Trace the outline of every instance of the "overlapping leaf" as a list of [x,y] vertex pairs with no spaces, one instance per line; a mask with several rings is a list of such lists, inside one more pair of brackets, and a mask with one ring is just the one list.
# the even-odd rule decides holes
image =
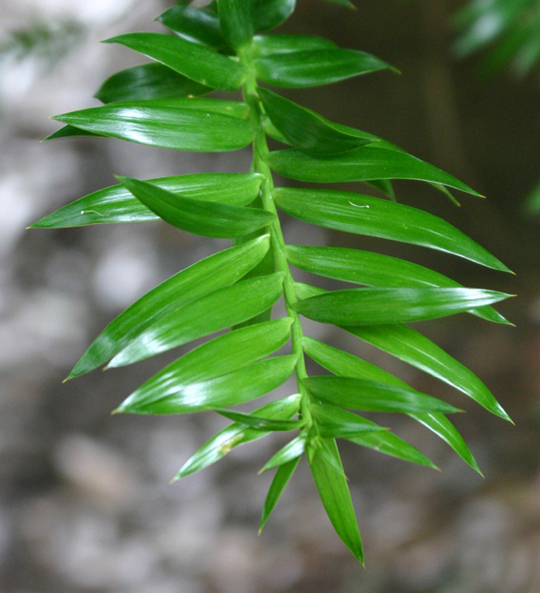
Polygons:
[[273,510],[295,471],[301,458],[300,455],[287,463],[278,467],[277,471],[272,482],[264,504],[259,530],[259,534],[261,533]]
[[307,35],[273,34],[271,35],[256,35],[253,39],[252,43],[254,52],[257,57],[265,57],[277,54],[300,52],[325,49],[337,49],[338,45],[328,39],[322,37]]
[[296,0],[253,0],[253,26],[256,31],[267,31],[275,28],[284,22],[294,11],[296,4]]
[[241,49],[251,41],[254,32],[253,23],[253,14],[254,4],[253,0],[219,0],[219,20],[223,34],[229,45],[236,50]]
[[227,43],[222,33],[218,16],[208,11],[186,6],[177,5],[166,11],[157,18],[158,21],[181,37],[189,41],[200,43],[202,45],[206,45],[218,50],[226,47]]
[[259,473],[262,473],[268,470],[288,463],[298,458],[304,453],[306,440],[306,436],[298,436],[289,442],[272,457],[262,468]]

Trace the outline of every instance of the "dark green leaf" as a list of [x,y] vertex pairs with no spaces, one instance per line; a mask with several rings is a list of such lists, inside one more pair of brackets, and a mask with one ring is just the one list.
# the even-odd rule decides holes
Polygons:
[[165,190],[150,183],[126,177],[118,177],[119,181],[139,200],[161,218],[173,226],[189,232],[204,236],[227,238],[245,235],[269,225],[276,216],[262,209],[248,208],[186,198]]
[[[60,228],[109,223],[141,222],[160,219],[157,215],[135,198],[127,189],[120,185],[116,185],[95,192],[77,200],[38,221],[30,228]],[[238,206],[246,206],[257,197],[263,177],[256,173],[247,174],[231,173],[206,173],[202,174],[192,174],[148,180],[150,183],[186,198]]]
[[283,285],[283,272],[249,279],[205,295],[173,311],[149,327],[109,362],[109,367],[116,367],[130,364],[187,343],[198,338],[206,336],[246,320],[269,308],[282,295]]
[[347,377],[323,376],[304,378],[303,383],[312,394],[323,402],[358,411],[373,411],[406,413],[431,412],[452,413],[460,410],[438,399],[409,388],[401,388],[394,385]]
[[259,474],[275,467],[283,465],[299,457],[304,453],[305,447],[305,436],[298,436],[289,442],[272,457],[263,467],[259,472]]
[[89,347],[70,373],[69,378],[81,375],[96,368],[108,360],[154,323],[178,308],[211,292],[236,282],[263,259],[270,246],[268,234],[245,244],[230,248],[209,257],[180,272],[152,290],[128,308],[107,326]]
[[308,189],[276,188],[272,193],[274,199],[280,208],[289,214],[304,221],[337,230],[405,242],[453,254],[497,270],[510,271],[505,265],[466,235],[445,221],[424,211],[390,201],[354,193],[330,190]]
[[213,90],[190,79],[159,63],[149,63],[124,70],[117,73],[108,78],[94,96],[105,104],[113,102],[161,99],[171,97],[186,97],[190,95],[200,95],[208,93]]
[[272,169],[283,176],[296,180],[323,183],[329,183],[378,180],[383,179],[399,179],[418,180],[445,185],[478,196],[479,194],[453,176],[403,151],[370,145],[338,155],[322,157],[311,156],[295,149],[289,149],[271,152],[266,161]]
[[300,456],[279,467],[275,475],[269,490],[264,506],[261,518],[259,533],[260,534],[292,476],[301,458]]
[[[121,412],[143,412],[162,398],[172,396],[191,383],[197,383],[218,377],[240,369],[276,351],[289,339],[291,322],[286,318],[259,324],[225,334],[196,348],[169,365],[146,382],[126,399],[116,411]],[[266,422],[272,421],[248,416],[255,421]]]
[[371,141],[357,136],[348,134],[335,128],[333,124],[320,115],[276,94],[266,89],[260,88],[258,93],[263,103],[266,112],[275,126],[285,137],[291,145],[310,154],[328,155],[342,153],[370,143]]
[[240,424],[244,424],[248,427],[259,430],[274,432],[296,430],[303,426],[303,421],[277,420],[271,420],[231,410],[224,408],[213,408],[214,411],[223,416]]
[[350,8],[354,9],[356,8],[353,3],[349,1],[351,0],[326,0],[329,2],[344,6]]
[[296,4],[296,0],[253,0],[253,22],[255,31],[265,31],[273,29],[281,24],[293,13]]
[[351,412],[335,406],[312,403],[311,408],[311,412],[316,420],[320,436],[328,438],[349,438],[357,436],[358,433],[388,430]]
[[257,57],[265,57],[277,54],[326,49],[337,49],[338,47],[334,42],[328,39],[321,37],[305,35],[278,34],[276,35],[258,35],[253,38],[253,45],[254,51]]
[[294,310],[309,318],[319,322],[350,326],[363,325],[399,324],[444,317],[503,300],[511,296],[501,292],[482,289],[456,288],[430,288],[365,288],[338,290],[298,302],[293,306]]
[[177,105],[166,105],[161,102],[135,102],[115,103],[100,107],[87,109],[57,116],[53,118],[78,128],[102,135],[148,145],[180,150],[205,151],[225,151],[241,149],[251,143],[255,136],[254,128],[245,120],[208,110],[201,103],[201,109],[196,108],[196,101],[209,101],[209,99],[176,99]]
[[222,32],[229,45],[237,50],[245,46],[251,41],[254,32],[253,25],[253,0],[219,0],[218,4],[219,10],[219,18]]
[[44,138],[43,141],[47,141],[57,139],[69,137],[103,137],[102,135],[98,134],[85,130],[74,127],[75,126],[66,125]]
[[330,520],[340,538],[351,552],[360,562],[364,562],[363,549],[349,490],[345,476],[338,474],[322,452],[322,448],[325,447],[327,454],[333,458],[334,462],[342,468],[340,456],[334,439],[323,440],[320,448],[316,449],[312,458],[309,462],[312,475],[323,504]]
[[[371,286],[412,287],[421,286],[444,287],[460,287],[460,284],[443,275],[422,266],[389,256],[353,249],[334,247],[290,246],[285,247],[287,258],[292,265],[318,275],[343,281]],[[469,312],[491,321],[509,324],[506,319],[490,306]]]
[[212,379],[181,385],[172,393],[143,407],[131,408],[123,410],[140,414],[177,414],[201,411],[213,407],[232,406],[256,399],[278,387],[288,379],[294,370],[297,360],[295,356],[289,355],[275,357],[259,361],[235,371]]
[[208,48],[181,38],[152,32],[126,34],[106,40],[107,43],[119,43],[151,58],[203,85],[217,89],[231,91],[240,87],[246,79],[246,71],[241,64]]
[[[173,479],[177,480],[207,467],[222,458],[232,449],[242,444],[262,438],[272,433],[248,428],[243,424],[234,423],[220,431],[208,441],[187,461]],[[301,397],[298,393],[269,403],[252,413],[257,416],[270,419],[285,420],[294,416],[298,411]]]
[[175,6],[159,16],[157,20],[180,36],[188,41],[196,42],[217,49],[221,49],[226,47],[227,43],[221,31],[219,19],[216,15],[210,12],[191,7]]
[[388,64],[376,57],[366,53],[348,49],[314,49],[314,50],[289,53],[276,54],[256,59],[255,64],[258,78],[267,84],[287,88],[303,88],[329,84],[360,75],[388,68]]

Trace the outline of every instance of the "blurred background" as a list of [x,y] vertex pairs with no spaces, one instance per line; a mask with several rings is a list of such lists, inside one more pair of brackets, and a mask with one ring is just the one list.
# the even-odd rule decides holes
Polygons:
[[[498,307],[517,327],[495,326],[466,315],[422,325],[419,329],[479,375],[517,424],[504,423],[438,381],[324,327],[312,327],[312,333],[395,372],[419,390],[440,396],[468,410],[455,420],[485,474],[484,480],[419,425],[386,416],[383,420],[434,460],[442,474],[349,446],[341,447],[366,551],[367,569],[357,564],[332,531],[305,465],[301,465],[260,538],[257,534],[260,513],[272,475],[255,475],[282,442],[268,439],[235,450],[220,463],[171,486],[169,481],[186,459],[226,422],[210,414],[181,417],[110,416],[110,411],[163,364],[163,359],[103,373],[99,370],[63,385],[62,380],[97,333],[130,303],[176,271],[227,245],[222,241],[201,239],[158,223],[76,229],[24,231],[26,226],[65,203],[113,183],[113,173],[145,178],[205,171],[248,171],[249,151],[212,155],[173,152],[111,140],[67,139],[38,143],[58,127],[48,116],[99,104],[92,96],[108,75],[142,61],[137,54],[119,46],[98,44],[99,40],[131,30],[161,30],[152,19],[174,2],[163,0],[1,0],[0,15],[0,593],[354,593],[536,593],[540,587],[540,224],[522,205],[540,177],[540,89],[537,69],[518,79],[509,68],[487,77],[481,65],[488,49],[460,61],[453,55],[451,17],[465,4],[456,0],[356,0],[356,13],[318,0],[298,0],[297,12],[280,30],[328,36],[343,46],[369,51],[395,65],[403,74],[379,73],[319,89],[284,93],[336,121],[376,134],[452,173],[488,197],[487,201],[460,195],[460,209],[425,184],[396,183],[398,199],[444,217],[485,246],[517,273],[508,277],[435,252],[353,236],[342,236],[283,218],[289,242],[354,246],[396,255],[430,266],[469,286],[492,288],[520,295]],[[366,192],[365,187],[348,183],[341,188]]]

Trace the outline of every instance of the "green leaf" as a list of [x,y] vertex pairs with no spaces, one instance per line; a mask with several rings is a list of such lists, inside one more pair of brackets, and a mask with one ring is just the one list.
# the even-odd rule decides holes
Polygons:
[[353,9],[357,9],[356,8],[349,0],[326,0],[329,2],[333,3]]
[[393,433],[385,431],[377,432],[363,433],[358,436],[345,439],[353,443],[399,459],[405,461],[425,466],[434,469],[439,468],[428,458],[417,449]]
[[[397,258],[385,255],[353,249],[334,247],[290,246],[285,246],[285,252],[289,263],[299,268],[321,276],[338,280],[371,286],[412,287],[421,286],[444,287],[460,287],[460,284],[443,275],[422,266]],[[469,311],[482,318],[495,322],[509,324],[509,322],[492,307],[486,307]]]
[[342,468],[341,461],[336,443],[333,439],[323,440],[321,447],[315,450],[312,459],[308,459],[311,472],[322,502],[330,520],[335,530],[346,546],[360,562],[364,562],[363,549],[346,477],[337,473],[332,465],[327,461],[322,449],[326,449],[327,454],[333,458],[335,464]]
[[328,155],[342,153],[362,146],[372,141],[345,133],[337,129],[327,120],[318,114],[276,94],[271,91],[260,88],[258,93],[263,103],[266,112],[275,126],[285,137],[291,145],[310,154]]
[[66,125],[44,138],[43,137],[43,141],[47,141],[57,139],[69,137],[103,137],[102,135],[85,130],[74,127],[75,126]]
[[348,377],[319,376],[303,379],[303,383],[313,396],[326,403],[358,411],[370,411],[412,413],[435,412],[452,413],[460,410],[438,399],[409,388],[403,388],[388,384]]
[[202,411],[212,407],[219,407],[235,405],[254,400],[268,393],[279,386],[287,380],[294,370],[297,360],[296,356],[286,355],[258,361],[247,366],[227,374],[208,380],[179,385],[174,393],[165,396],[143,407],[132,408],[122,410],[140,414],[178,414]]
[[303,88],[329,84],[367,73],[389,68],[387,63],[367,53],[348,49],[313,49],[315,50],[277,54],[255,59],[255,65],[258,78],[265,83],[275,86],[286,88]]
[[146,294],[122,313],[105,328],[90,346],[72,370],[68,378],[76,377],[97,368],[108,360],[158,320],[184,305],[218,289],[236,282],[263,259],[270,246],[269,236],[267,235],[245,244],[233,247],[206,258],[175,275]]
[[149,32],[125,34],[106,40],[105,43],[118,43],[145,55],[159,62],[181,74],[203,85],[216,89],[228,91],[236,90],[242,85],[246,77],[246,71],[241,64],[208,48],[181,38],[163,34]]
[[[159,216],[150,210],[121,185],[115,185],[92,193],[71,203],[33,224],[30,228],[62,228],[97,224],[137,222],[159,220]],[[161,178],[149,180],[150,183],[170,192],[195,200],[214,202],[237,206],[246,206],[257,197],[263,177],[257,173],[246,174],[232,173],[203,173]]]
[[300,435],[289,442],[272,457],[263,467],[259,472],[259,474],[275,467],[283,465],[299,457],[304,453],[306,438],[305,436]]
[[[272,433],[259,430],[247,428],[245,424],[233,423],[216,434],[208,441],[186,462],[175,476],[174,480],[180,479],[205,468],[222,458],[232,449],[242,444],[263,438]],[[272,402],[254,411],[253,415],[270,419],[285,420],[294,416],[298,412],[301,397],[299,393]]]
[[296,469],[301,458],[300,456],[279,467],[272,482],[264,505],[260,523],[259,534],[261,533],[272,512]]
[[[273,353],[287,342],[290,336],[291,321],[286,318],[259,324],[222,335],[194,349],[169,365],[146,382],[128,397],[115,412],[129,412],[142,413],[152,405],[165,397],[173,396],[188,384],[206,381],[233,372]],[[249,416],[253,421],[272,422]]]
[[117,367],[136,362],[221,330],[246,320],[269,308],[282,295],[283,285],[283,272],[270,275],[248,279],[205,295],[173,311],[149,327],[112,359],[108,367]]
[[95,95],[96,98],[106,104],[111,102],[149,100],[173,97],[186,97],[190,95],[201,95],[211,92],[212,89],[190,79],[159,63],[150,63],[123,70],[109,77],[102,85]]
[[[327,345],[311,338],[303,337],[304,352],[324,368],[337,375],[387,383],[404,388],[410,388],[405,382],[391,374],[370,363],[350,354]],[[440,413],[426,413],[422,414],[410,413],[409,416],[422,424],[440,437],[461,457],[478,472],[478,466],[462,437],[448,419]],[[317,411],[313,409],[313,413],[321,423],[322,420],[317,416]],[[345,411],[337,409],[340,413]]]
[[91,108],[60,115],[53,118],[78,128],[102,135],[143,144],[178,150],[207,151],[219,152],[240,149],[251,143],[255,136],[255,131],[249,122],[213,111],[209,111],[201,103],[201,109],[196,108],[195,102],[209,100],[199,99],[177,99],[178,105],[173,106],[146,102],[131,102],[115,103],[95,108]]
[[294,10],[296,5],[296,0],[253,0],[253,23],[255,31],[267,31],[275,28],[287,20]]
[[259,430],[268,431],[285,431],[296,430],[303,426],[303,421],[277,420],[271,420],[239,412],[224,408],[213,408],[214,411],[223,416],[240,424],[244,424],[249,427]]
[[278,34],[271,35],[258,35],[253,38],[253,44],[254,54],[258,57],[267,57],[276,54],[282,54],[294,52],[328,49],[336,49],[339,47],[332,41],[322,37],[306,35]]
[[139,200],[161,218],[173,226],[198,235],[223,238],[241,236],[252,232],[267,226],[275,219],[275,215],[265,210],[228,205],[182,197],[177,194],[165,190],[150,183],[126,177],[118,177],[119,181]]
[[354,193],[331,190],[309,189],[275,188],[271,194],[279,207],[292,216],[310,223],[337,230],[403,242],[430,248],[452,254],[500,271],[510,271],[505,265],[469,237],[442,219],[421,210],[386,200]]
[[300,301],[293,306],[294,310],[309,318],[320,322],[346,326],[393,324],[407,323],[448,316],[500,301],[511,296],[497,291],[481,289],[457,288],[430,288],[365,288],[338,290]]
[[355,336],[421,370],[443,381],[461,391],[482,406],[494,414],[506,420],[510,420],[507,414],[484,384],[476,375],[427,338],[409,327],[402,325],[390,325],[388,326],[354,327],[343,328]]
[[253,36],[254,31],[253,26],[253,0],[219,0],[218,4],[221,29],[225,38],[230,46],[237,50],[242,48],[250,42]]
[[341,154],[332,156],[311,156],[295,149],[289,149],[271,152],[267,158],[268,165],[276,172],[291,179],[321,183],[330,183],[377,180],[384,179],[402,179],[423,181],[445,185],[479,197],[479,194],[453,176],[403,151],[370,145]]
[[353,413],[335,406],[321,404],[311,402],[311,412],[316,420],[320,436],[327,438],[347,438],[354,437],[359,433],[388,430],[380,426]]
[[163,13],[156,19],[184,39],[214,48],[219,50],[224,48],[228,45],[221,31],[219,19],[216,15],[210,12],[191,7],[185,7],[177,5]]

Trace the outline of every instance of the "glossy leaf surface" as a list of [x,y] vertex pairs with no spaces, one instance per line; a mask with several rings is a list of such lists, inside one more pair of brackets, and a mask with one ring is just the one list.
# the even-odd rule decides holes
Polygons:
[[303,88],[324,85],[336,82],[360,75],[388,68],[388,64],[372,55],[354,50],[344,49],[314,49],[314,50],[290,53],[282,53],[256,59],[255,64],[258,78],[265,83],[282,88]]
[[109,367],[117,367],[136,362],[242,322],[268,309],[282,295],[283,272],[249,279],[205,295],[175,310],[148,328],[111,360]]
[[179,386],[175,392],[160,399],[144,407],[137,407],[136,410],[126,409],[122,411],[142,414],[176,414],[197,412],[213,407],[219,407],[235,405],[256,399],[268,393],[286,381],[293,372],[296,362],[296,357],[290,355],[275,357],[259,361],[230,373],[211,379]]
[[473,195],[480,195],[468,186],[449,174],[419,159],[402,151],[368,145],[339,155],[322,157],[311,156],[295,149],[287,149],[270,153],[267,160],[270,167],[278,173],[286,177],[297,180],[321,183],[329,183],[363,181],[386,179],[401,179],[425,181],[445,185]]
[[504,293],[482,289],[421,287],[423,288],[365,288],[337,290],[301,301],[294,305],[295,310],[305,316],[316,321],[341,325],[371,325],[407,323],[448,316],[500,301],[511,296]]
[[393,385],[347,377],[319,376],[304,379],[303,383],[314,397],[326,403],[358,411],[398,412],[403,413],[431,412],[452,413],[460,410],[436,398],[416,391],[410,388],[401,388]]
[[269,236],[264,236],[247,243],[225,250],[202,260],[175,275],[146,294],[127,309],[108,325],[93,342],[70,373],[69,378],[75,377],[90,371],[103,364],[154,323],[178,308],[211,292],[236,282],[263,259],[270,247]]
[[211,92],[211,88],[200,84],[159,63],[149,63],[120,71],[107,79],[94,96],[105,104],[122,101],[132,101],[162,99],[173,97],[186,97],[190,95],[201,95]]
[[259,472],[260,473],[281,465],[288,463],[299,457],[304,453],[305,447],[305,437],[299,436],[289,442],[272,457],[263,467]]
[[[444,287],[460,287],[461,285],[447,277],[430,269],[395,257],[354,249],[335,247],[319,247],[287,245],[285,251],[289,263],[299,268],[321,276],[343,281],[372,286],[410,287],[421,286]],[[470,311],[470,312],[488,320],[501,323],[510,323],[491,306]]]
[[191,7],[186,7],[177,5],[160,15],[157,20],[183,38],[187,40],[209,46],[215,49],[222,49],[228,45],[221,31],[219,19],[216,15],[210,12]]
[[270,487],[268,494],[265,501],[261,518],[259,533],[260,534],[291,478],[301,458],[302,457],[298,457],[283,465],[278,468]]
[[[146,382],[125,400],[118,408],[116,412],[137,412],[146,408],[164,397],[172,396],[180,389],[187,384],[209,380],[237,370],[271,354],[284,345],[289,338],[291,322],[287,319],[280,319],[237,330],[218,337],[194,349],[166,367]],[[249,416],[260,423],[262,419]],[[262,426],[251,426],[256,429]]]
[[214,411],[223,416],[240,424],[245,424],[247,427],[259,430],[277,432],[294,430],[298,429],[303,425],[303,421],[274,420],[270,420],[244,413],[222,408],[214,408]]
[[[147,145],[179,150],[219,152],[240,149],[251,143],[256,134],[250,123],[244,120],[208,110],[204,108],[200,110],[184,104],[181,107],[140,102],[132,103],[113,103],[102,107],[92,108],[60,115],[53,118],[78,128],[102,135]],[[188,99],[184,101],[193,102]]]
[[246,72],[241,64],[208,48],[181,38],[157,33],[146,32],[144,33],[133,33],[122,35],[106,40],[107,43],[118,43],[145,55],[159,62],[181,74],[201,84],[215,89],[232,91],[240,87],[245,80]]
[[311,411],[319,426],[319,431],[321,436],[327,438],[346,438],[353,437],[360,433],[388,430],[351,412],[335,406],[322,404],[311,404]]
[[[161,218],[134,197],[132,193],[121,185],[115,185],[92,193],[69,204],[35,223],[31,228],[62,228],[97,224],[138,222],[158,220]],[[205,173],[203,174],[192,174],[148,180],[148,182],[170,192],[195,200],[208,201],[237,206],[246,206],[256,198],[263,178],[260,174],[222,173]]]
[[218,4],[221,29],[225,38],[231,47],[238,50],[246,45],[251,41],[254,32],[253,25],[253,0],[219,0]]
[[381,199],[354,193],[329,190],[309,189],[275,188],[272,194],[278,206],[290,215],[305,221],[325,227],[346,232],[371,236],[413,244],[449,253],[488,267],[502,271],[510,271],[505,265],[469,237],[442,219],[418,209]]
[[284,22],[294,11],[296,4],[296,0],[253,0],[253,23],[255,31],[267,31],[275,28]]
[[267,226],[275,219],[275,215],[262,209],[246,208],[213,202],[193,200],[165,190],[153,184],[131,178],[118,177],[119,181],[139,200],[161,218],[173,226],[192,233],[204,236],[223,238],[228,238],[245,235]]
[[362,543],[346,478],[343,474],[338,474],[332,464],[328,462],[322,451],[322,447],[326,448],[327,456],[331,457],[334,463],[342,468],[340,456],[335,441],[331,439],[325,439],[321,447],[315,450],[313,457],[309,462],[311,472],[322,502],[330,520],[340,538],[355,557],[363,563],[364,559]]
[[284,54],[293,52],[297,52],[326,49],[336,49],[339,47],[332,41],[322,37],[306,35],[276,34],[270,35],[256,35],[253,39],[253,46],[256,57],[264,57],[276,54]]
[[[205,468],[219,460],[234,448],[242,444],[262,438],[272,433],[259,430],[247,428],[244,424],[234,423],[220,431],[208,441],[186,462],[175,476],[175,480],[179,479]],[[283,420],[289,419],[298,411],[300,403],[300,395],[296,394],[272,402],[254,411],[253,415],[270,419]]]
[[263,103],[266,112],[274,125],[292,146],[310,154],[321,155],[337,154],[351,150],[370,143],[370,140],[346,133],[338,129],[322,116],[268,90],[260,88],[258,93]]

